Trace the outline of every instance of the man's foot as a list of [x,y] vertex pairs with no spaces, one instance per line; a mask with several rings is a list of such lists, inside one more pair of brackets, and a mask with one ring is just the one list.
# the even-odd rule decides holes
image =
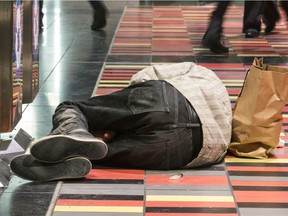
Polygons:
[[202,43],[205,47],[209,48],[212,52],[217,53],[228,53],[229,51],[229,49],[223,45],[222,45],[220,41],[210,40],[204,35],[203,40],[202,38]]
[[254,38],[259,36],[259,31],[258,31],[255,29],[249,29],[245,30],[245,38]]
[[81,157],[77,157],[66,160],[60,163],[44,163],[37,160],[31,155],[27,154],[28,155],[20,155],[13,158],[10,164],[10,167],[13,173],[22,178],[27,180],[36,181],[48,181],[68,179],[82,178],[86,176],[90,171],[92,167],[91,163],[88,159]]
[[98,160],[104,158],[108,152],[108,148],[105,142],[99,139],[95,138],[89,138],[65,135],[50,135],[39,139],[32,143],[31,147],[30,152],[36,159],[43,162],[54,163],[60,162],[68,158],[80,156],[93,160]]

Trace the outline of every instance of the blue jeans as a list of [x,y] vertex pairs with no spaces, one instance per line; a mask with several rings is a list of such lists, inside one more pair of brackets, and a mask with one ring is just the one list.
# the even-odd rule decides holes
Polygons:
[[184,166],[197,156],[202,146],[202,129],[197,115],[185,97],[176,89],[171,85],[164,81],[154,80],[130,86],[119,91],[108,95],[93,97],[85,101],[73,102],[64,102],[59,105],[54,114],[54,129],[58,128],[55,119],[61,119],[61,110],[73,109],[79,113],[79,117],[73,117],[75,122],[87,121],[89,130],[92,134],[97,131],[110,130],[117,132],[115,138],[108,142],[108,155],[103,159],[96,161],[95,164],[109,166],[118,167],[148,169],[176,169]]

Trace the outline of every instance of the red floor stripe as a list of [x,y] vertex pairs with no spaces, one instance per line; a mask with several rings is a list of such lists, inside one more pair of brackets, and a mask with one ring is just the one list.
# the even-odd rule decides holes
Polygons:
[[171,206],[180,207],[199,207],[199,208],[203,207],[207,207],[211,208],[216,207],[223,207],[221,208],[227,207],[234,208],[236,207],[234,202],[185,202],[181,201],[181,202],[158,201],[150,202],[151,201],[147,202],[146,203],[146,207],[173,207]]
[[89,179],[134,179],[132,180],[140,179],[144,179],[144,170],[127,170],[109,169],[92,169],[89,174],[84,178]]
[[255,203],[260,202],[282,203],[288,203],[288,192],[282,192],[266,191],[268,192],[260,191],[236,191],[234,190],[233,194],[234,192],[236,202],[251,202]]

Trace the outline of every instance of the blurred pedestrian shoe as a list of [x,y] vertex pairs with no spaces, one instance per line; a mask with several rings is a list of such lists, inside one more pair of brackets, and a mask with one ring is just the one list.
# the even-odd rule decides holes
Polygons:
[[248,29],[245,31],[245,38],[254,38],[259,36],[259,32],[255,29],[250,29],[252,28]]

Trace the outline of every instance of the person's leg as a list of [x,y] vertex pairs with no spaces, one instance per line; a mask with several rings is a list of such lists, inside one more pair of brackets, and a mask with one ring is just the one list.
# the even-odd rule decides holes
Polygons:
[[53,128],[48,136],[43,137],[32,142],[30,150],[31,154],[37,159],[44,162],[60,162],[64,160],[73,156],[80,156],[85,157],[91,159],[100,159],[104,157],[107,153],[107,147],[106,143],[92,135],[89,131],[89,128],[87,119],[76,105],[67,105],[71,102],[66,102],[59,105],[55,111],[55,113],[53,116]]
[[93,9],[93,21],[91,26],[91,30],[98,30],[106,26],[107,22],[106,18],[107,14],[107,9],[103,2],[99,0],[90,0],[89,2],[91,5]]
[[226,11],[231,1],[219,1],[217,7],[213,13],[212,14],[209,26],[202,40],[202,44],[207,47],[213,52],[218,53],[225,53],[229,52],[229,49],[222,44],[221,41],[222,29],[223,19]]
[[280,14],[278,9],[277,4],[276,2],[272,0],[273,1],[265,1],[264,3],[263,18],[263,22],[264,22],[266,26],[265,31],[266,34],[269,34],[274,30],[276,23],[280,18]]
[[[164,81],[149,81],[147,82],[135,85],[110,95],[95,97],[84,102],[68,103],[61,104],[57,109],[54,118],[56,121],[52,133],[59,129],[58,119],[59,112],[64,106],[77,107],[75,110],[81,111],[88,120],[89,124],[94,131],[101,130],[114,130],[116,134],[115,138],[111,142],[107,142],[108,148],[108,154],[102,159],[94,161],[100,165],[120,166],[125,168],[166,169],[181,168],[197,156],[202,146],[202,131],[198,117],[189,105],[184,96],[169,84]],[[42,181],[69,178],[69,176],[77,177],[78,170],[69,169],[60,176],[61,170],[66,170],[65,166],[71,167],[70,163],[77,163],[78,168],[89,169],[89,166],[81,158],[76,161],[69,159],[59,163],[45,163],[41,162],[30,155],[24,155],[14,158],[12,168],[13,172],[23,178]],[[45,149],[45,154],[53,154],[62,143],[51,143],[50,147],[47,143],[39,144],[39,148]],[[61,131],[66,131],[64,124]],[[51,167],[56,168],[55,172]],[[73,128],[70,124],[69,129]]]
[[[49,136],[44,137],[37,140],[33,143],[30,150],[32,155],[38,160],[46,162],[60,162],[67,158],[74,156],[81,156],[86,157],[92,160],[97,160],[103,158],[107,152],[107,145],[101,140],[96,138],[92,135],[100,131],[114,131],[118,134],[125,133],[136,128],[143,128],[149,126],[150,120],[144,117],[149,112],[169,112],[162,93],[163,91],[159,82],[153,81],[148,82],[135,85],[109,95],[100,96],[91,98],[86,101],[74,102],[63,102],[57,108],[53,117],[53,128]],[[155,119],[156,125],[162,121],[156,115]],[[49,154],[46,152],[52,152]]]
[[264,1],[249,1],[245,0],[244,4],[244,8],[243,27],[243,33],[245,33],[245,37],[250,38],[256,37],[260,35],[259,34],[261,30],[261,18],[263,13],[264,7]]

